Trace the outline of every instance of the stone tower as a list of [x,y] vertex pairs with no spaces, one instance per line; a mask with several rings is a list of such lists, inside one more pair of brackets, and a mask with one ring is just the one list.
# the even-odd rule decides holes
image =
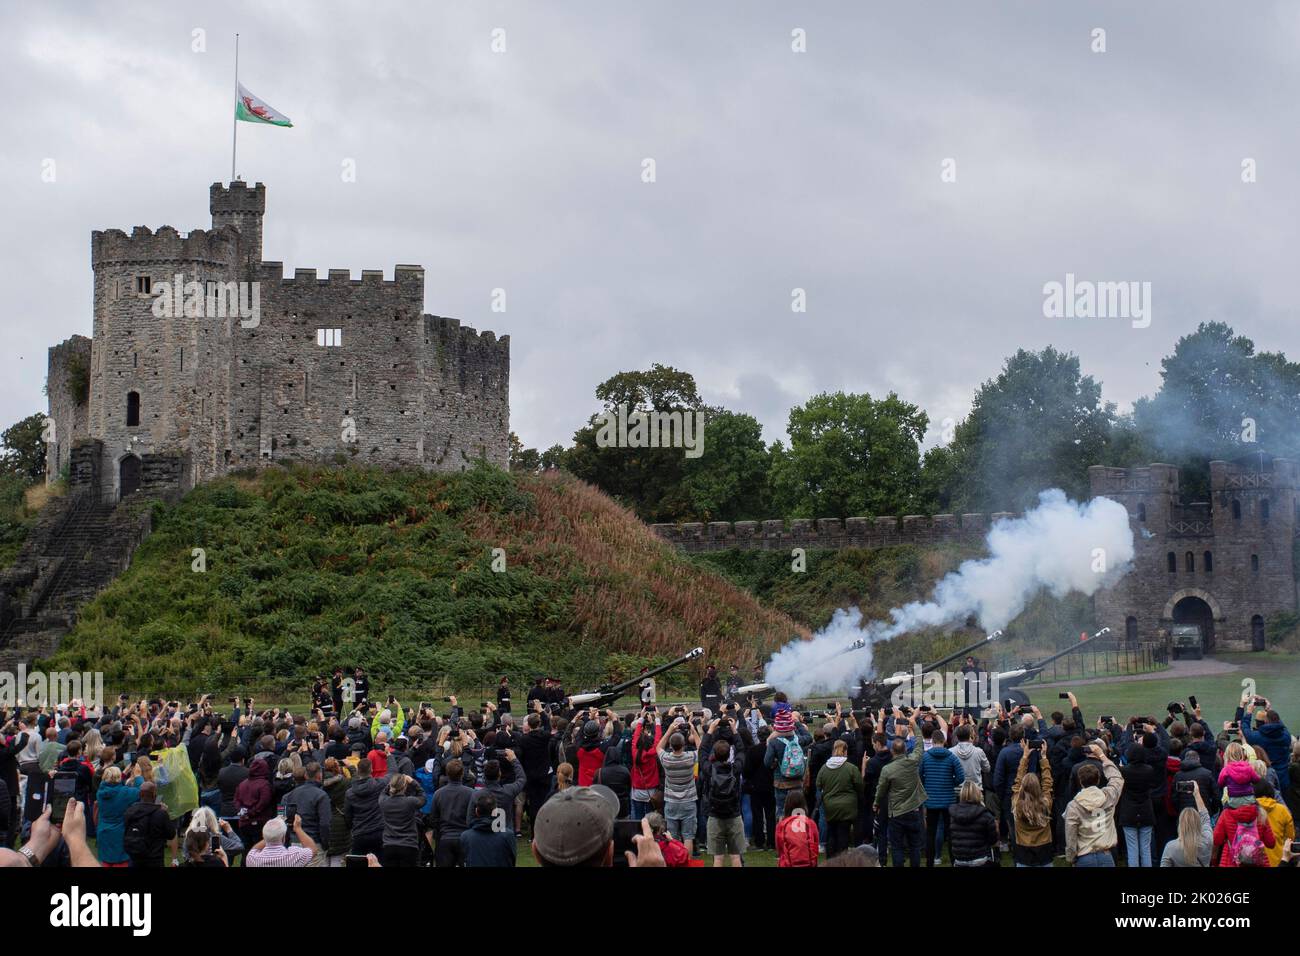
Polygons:
[[1200,624],[1207,651],[1263,649],[1268,620],[1278,613],[1297,611],[1295,552],[1300,467],[1296,462],[1259,455],[1232,461],[1210,461],[1211,501],[1181,505],[1178,469],[1165,463],[1130,469],[1095,466],[1089,469],[1092,494],[1114,499],[1127,508],[1135,536],[1136,553],[1133,569],[1112,588],[1099,593],[1095,602],[1099,620],[1115,634],[1150,640],[1175,623]]
[[[456,320],[424,314],[424,272],[421,266],[397,265],[390,280],[380,270],[366,270],[355,280],[348,269],[330,269],[325,277],[303,268],[286,277],[282,263],[261,260],[266,186],[237,183],[209,187],[210,228],[183,234],[169,226],[93,232],[91,256],[94,279],[93,338],[76,337],[50,350],[50,413],[70,441],[47,458],[50,479],[69,466],[74,488],[93,488],[104,496],[182,490],[224,472],[284,460],[402,464],[439,470],[462,470],[480,459],[504,467],[508,457],[509,338],[464,327]],[[77,402],[78,367],[87,364],[88,396]]]

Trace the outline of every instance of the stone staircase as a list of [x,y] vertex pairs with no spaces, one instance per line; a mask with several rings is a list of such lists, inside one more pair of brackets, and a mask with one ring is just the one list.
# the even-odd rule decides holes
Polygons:
[[53,653],[63,637],[75,623],[78,607],[90,600],[128,566],[135,549],[149,532],[149,508],[129,497],[120,504],[92,492],[84,492],[51,505],[52,514],[43,515],[26,542],[14,566],[0,577],[0,670],[13,672],[19,663],[27,664]]

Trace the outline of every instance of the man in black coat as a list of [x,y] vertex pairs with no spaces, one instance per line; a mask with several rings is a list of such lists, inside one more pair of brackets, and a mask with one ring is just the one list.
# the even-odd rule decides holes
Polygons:
[[551,734],[547,717],[539,713],[529,713],[526,722],[527,731],[523,734],[517,749],[526,780],[525,790],[527,811],[530,821],[535,822],[538,814],[550,791],[553,770],[550,758]]
[[163,868],[167,843],[176,837],[176,828],[168,813],[165,804],[156,802],[156,785],[149,780],[140,786],[140,799],[126,810],[123,820],[123,847],[131,859],[133,866],[144,868]]

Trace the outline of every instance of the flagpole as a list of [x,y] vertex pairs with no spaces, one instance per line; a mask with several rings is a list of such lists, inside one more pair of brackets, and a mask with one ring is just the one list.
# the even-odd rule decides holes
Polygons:
[[231,184],[235,183],[236,175],[236,163],[238,108],[239,96],[238,71],[238,58],[239,36],[237,32],[236,36],[235,53],[235,95],[236,105],[232,112],[232,161]]

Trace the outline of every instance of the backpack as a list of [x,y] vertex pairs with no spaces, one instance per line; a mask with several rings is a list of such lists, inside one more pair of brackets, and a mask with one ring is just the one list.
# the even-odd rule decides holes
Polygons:
[[710,776],[708,795],[710,816],[733,817],[740,813],[740,800],[737,776],[730,765],[722,764],[715,766]]
[[125,826],[123,834],[123,850],[129,855],[139,855],[149,852],[148,825],[153,813],[136,813],[129,815],[128,819],[124,820]]
[[781,758],[778,767],[781,776],[787,779],[802,779],[806,771],[806,759],[802,747],[799,743],[797,737],[792,737],[786,740]]
[[1239,866],[1267,866],[1267,858],[1264,845],[1259,834],[1257,819],[1246,823],[1238,823],[1227,849],[1227,855]]

